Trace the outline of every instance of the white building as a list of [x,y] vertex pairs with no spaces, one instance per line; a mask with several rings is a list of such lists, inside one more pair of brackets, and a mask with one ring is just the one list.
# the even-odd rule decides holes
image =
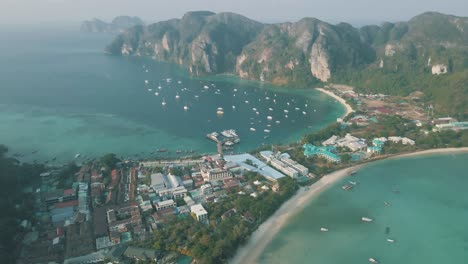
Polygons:
[[162,189],[158,191],[158,195],[163,198],[171,198],[176,199],[185,197],[187,194],[187,190],[185,187],[181,186],[179,187],[178,187],[167,189]]
[[346,147],[350,149],[352,152],[357,151],[365,149],[367,146],[364,139],[357,138],[348,133],[343,137],[342,138],[338,136],[334,135],[328,139],[323,142],[322,143],[323,146],[333,146]]
[[394,137],[388,137],[388,140],[394,143],[400,143],[400,142],[404,145],[415,145],[415,141],[405,137],[398,137],[392,136]]
[[282,158],[281,161],[283,161],[283,162],[299,172],[301,175],[305,176],[309,173],[308,168],[307,168],[304,166],[289,158]]
[[165,176],[161,173],[156,173],[151,175],[151,187],[155,190],[157,190],[162,189],[166,187],[164,177]]
[[185,203],[189,206],[191,206],[195,204],[195,203],[191,197],[189,196],[185,196],[184,199]]
[[332,136],[328,139],[322,142],[322,145],[325,146],[333,146],[335,145],[337,140],[339,137],[335,135]]
[[211,185],[212,184],[204,184],[199,188],[201,189],[201,193],[204,195],[209,195],[213,193],[213,189]]
[[299,176],[299,172],[289,166],[283,162],[275,158],[270,160],[270,162],[272,166],[288,176],[292,178],[296,178]]
[[202,169],[201,172],[202,175],[205,180],[205,181],[222,180],[227,178],[231,178],[232,176],[231,172],[228,171],[223,169],[217,168],[213,168],[215,169]]
[[171,199],[169,200],[157,202],[155,206],[157,211],[163,210],[169,208],[175,208],[176,206],[176,202],[175,204],[174,200]]
[[193,216],[200,222],[208,222],[208,214],[204,207],[200,204],[195,204],[190,207],[190,210]]

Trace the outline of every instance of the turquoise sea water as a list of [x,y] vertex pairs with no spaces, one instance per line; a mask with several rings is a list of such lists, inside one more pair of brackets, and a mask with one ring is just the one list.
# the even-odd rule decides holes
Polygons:
[[[333,121],[344,112],[343,107],[328,97],[310,89],[286,92],[282,89],[225,76],[216,76],[210,80],[193,78],[177,66],[137,57],[117,57],[104,54],[103,49],[113,39],[112,35],[83,33],[57,30],[51,31],[33,31],[5,32],[0,30],[1,41],[0,46],[0,143],[9,145],[13,153],[27,154],[24,159],[41,161],[55,157],[60,161],[71,160],[77,152],[87,156],[95,156],[113,152],[121,156],[152,156],[151,152],[159,148],[168,148],[173,154],[177,150],[194,150],[198,153],[216,152],[215,144],[204,137],[207,133],[231,128],[237,130],[242,142],[234,151],[247,151],[266,143],[283,143],[298,140],[305,132],[317,129]],[[226,114],[220,117],[215,113],[220,106]],[[266,116],[270,116],[274,119],[270,122]],[[188,110],[184,112],[184,106],[189,106]],[[257,132],[250,132],[251,126]],[[162,107],[163,99],[167,105]],[[35,150],[39,151],[35,154],[30,154]],[[265,129],[272,131],[266,134]]]
[[[415,264],[468,263],[468,197],[466,189],[468,185],[468,153],[455,155],[438,155],[379,161],[368,165],[354,176],[346,178],[340,183],[321,194],[287,224],[266,248],[261,257],[261,263],[291,263],[333,264],[346,263],[350,264],[367,263],[370,257],[374,257],[381,263],[411,263]],[[350,180],[357,181],[358,185],[351,191],[342,191],[341,186]],[[374,222],[368,223],[360,221],[363,216],[373,218]],[[320,232],[321,227],[328,227],[330,232]],[[396,240],[393,244],[386,241],[389,237]],[[385,206],[384,201],[390,202],[391,206]],[[389,234],[385,234],[388,226]]]

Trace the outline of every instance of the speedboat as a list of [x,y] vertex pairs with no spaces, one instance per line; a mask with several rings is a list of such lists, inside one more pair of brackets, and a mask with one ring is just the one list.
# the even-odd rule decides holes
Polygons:
[[273,108],[270,108],[267,110],[272,111],[273,111]]
[[181,98],[180,97],[178,93],[177,93],[175,97],[177,99]]
[[329,229],[324,227],[322,227],[321,226],[320,231],[325,232],[329,231]]
[[265,134],[266,133],[270,133],[271,131],[267,129],[264,129]]
[[387,237],[387,241],[390,243],[394,243],[396,241],[394,239],[388,238]]
[[366,217],[362,217],[361,220],[365,222],[371,222],[374,220],[372,218]]
[[236,105],[235,107],[233,104],[232,109],[236,109]]
[[290,112],[289,111],[285,109],[286,110],[282,110],[286,113]]
[[186,104],[183,108],[184,110],[188,110],[189,108]]
[[273,119],[272,116],[267,116],[268,121],[269,120],[272,120]]
[[301,112],[305,115],[307,114],[305,111]]
[[280,124],[280,121],[278,120],[274,121],[278,124]]
[[155,92],[155,96],[158,96],[160,94],[157,92]]
[[166,104],[165,100],[163,100],[162,105],[163,106],[167,105]]
[[203,88],[205,89],[209,89],[209,86],[205,85],[204,86]]
[[257,108],[252,108],[253,111],[257,111]]
[[145,80],[145,84],[148,84],[150,82],[147,80]]
[[298,111],[301,109],[297,107],[296,106],[295,110]]
[[380,263],[374,258],[369,258],[369,262],[372,263]]
[[245,103],[248,104],[250,102],[246,100]]
[[255,132],[257,130],[254,128],[250,128],[250,131]]
[[150,92],[153,90],[150,88],[147,90]]

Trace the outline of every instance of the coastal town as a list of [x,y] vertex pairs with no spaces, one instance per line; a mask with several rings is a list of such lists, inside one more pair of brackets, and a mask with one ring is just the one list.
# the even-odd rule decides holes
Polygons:
[[[157,240],[162,229],[170,228],[172,221],[186,221],[215,230],[234,217],[254,231],[267,218],[240,204],[226,208],[234,198],[256,206],[262,203],[262,197],[280,197],[285,185],[293,181],[295,187],[287,190],[291,196],[299,185],[306,186],[317,184],[327,173],[396,154],[418,150],[419,139],[407,135],[427,135],[451,130],[460,131],[468,128],[468,122],[461,122],[450,117],[435,118],[414,107],[396,109],[393,104],[376,107],[377,103],[393,99],[383,95],[361,95],[349,90],[330,88],[323,91],[340,101],[348,110],[344,116],[338,119],[334,129],[304,137],[303,141],[294,145],[280,146],[265,146],[260,150],[251,153],[223,154],[227,146],[240,143],[240,138],[233,129],[221,132],[222,138],[215,132],[206,136],[217,143],[217,154],[177,159],[118,160],[112,153],[100,159],[83,162],[73,169],[53,168],[40,174],[40,186],[23,190],[34,196],[34,219],[25,219],[20,222],[21,230],[20,263],[95,263],[106,261],[117,263],[131,263],[142,260],[160,263],[173,263],[183,256],[197,258],[183,243],[177,246],[171,246],[172,250],[150,246],[145,242]],[[386,116],[399,116],[407,121],[398,135],[393,131],[384,131],[379,134],[373,128]],[[349,191],[356,183],[351,182],[341,187]],[[359,107],[354,111],[348,104],[349,100]],[[363,216],[362,221],[371,222],[371,218]],[[348,170],[345,175],[351,175],[357,172]],[[320,231],[329,231],[325,226]]]

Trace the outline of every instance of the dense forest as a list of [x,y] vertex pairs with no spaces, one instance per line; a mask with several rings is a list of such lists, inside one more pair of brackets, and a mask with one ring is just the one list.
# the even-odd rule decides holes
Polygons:
[[23,234],[19,224],[22,219],[27,219],[31,220],[33,217],[33,204],[32,193],[22,191],[26,189],[39,181],[39,174],[45,171],[45,165],[21,163],[16,159],[8,157],[8,149],[5,145],[0,145],[0,210],[1,214],[0,221],[0,225],[2,229],[0,233],[0,258],[2,263],[15,263],[16,249],[16,244],[20,242]]

